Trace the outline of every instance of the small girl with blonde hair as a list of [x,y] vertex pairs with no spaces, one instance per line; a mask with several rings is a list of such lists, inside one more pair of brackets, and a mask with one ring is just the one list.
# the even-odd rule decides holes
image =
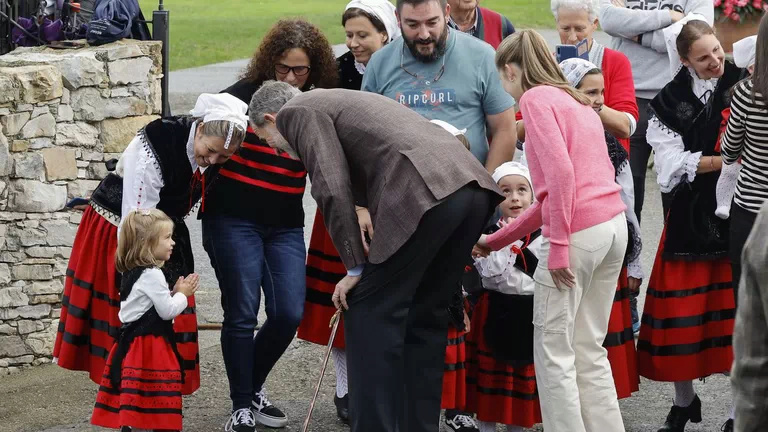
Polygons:
[[170,259],[175,243],[172,236],[175,223],[164,213],[158,209],[132,211],[124,220],[119,236],[116,257],[116,268],[121,274],[119,319],[123,323],[117,342],[110,351],[91,420],[93,424],[110,428],[131,427],[134,432],[142,430],[182,430],[182,359],[176,346],[172,320],[188,307],[188,297],[194,294],[199,284],[199,276],[193,273],[186,277],[179,277],[171,292],[160,268]]

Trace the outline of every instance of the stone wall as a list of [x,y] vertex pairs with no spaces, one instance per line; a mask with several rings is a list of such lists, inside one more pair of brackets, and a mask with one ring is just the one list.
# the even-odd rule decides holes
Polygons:
[[107,173],[104,161],[118,156],[141,127],[158,116],[161,110],[161,46],[159,42],[122,41],[114,44],[77,49],[21,48],[0,57],[0,376],[14,372],[20,367],[50,362],[60,314],[65,274],[74,238],[82,213],[66,209],[65,204],[73,197],[87,197]]

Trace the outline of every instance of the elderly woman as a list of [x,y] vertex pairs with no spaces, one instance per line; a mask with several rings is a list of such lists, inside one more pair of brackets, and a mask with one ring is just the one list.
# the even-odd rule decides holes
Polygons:
[[[241,151],[220,169],[213,185],[203,217],[203,243],[217,277],[221,291],[224,316],[221,342],[232,402],[232,412],[226,430],[253,432],[256,422],[271,427],[284,427],[287,423],[286,415],[269,401],[263,388],[266,378],[293,338],[302,316],[305,296],[305,257],[303,199],[306,174],[303,164],[285,153],[274,151],[249,130]],[[274,79],[288,83],[301,90],[335,87],[338,82],[337,67],[331,46],[319,29],[306,20],[279,20],[265,36],[240,80],[224,91],[247,103],[264,81]],[[267,318],[255,338],[253,334],[257,324],[262,288],[264,292]]]
[[[175,222],[173,237],[176,244],[170,259],[163,268],[169,286],[174,286],[178,278],[195,271],[189,233],[183,220],[202,197],[204,210],[206,182],[210,183],[212,165],[223,163],[235,153],[245,136],[247,104],[230,95],[201,94],[190,116],[169,117],[153,121],[140,130],[121,155],[116,171],[107,175],[95,190],[84,213],[75,238],[66,276],[60,323],[53,354],[58,364],[67,369],[87,371],[94,382],[101,383],[107,356],[120,331],[121,323],[118,316],[120,304],[119,285],[120,275],[114,268],[119,226],[127,214],[136,209],[160,209]],[[194,298],[190,296],[190,306],[175,319],[176,344],[184,361],[182,365],[185,373],[183,394],[191,394],[200,384],[197,338],[197,323],[194,306]]]
[[[353,0],[347,4],[341,20],[346,36],[346,45],[349,51],[338,58],[340,80],[339,87],[351,90],[360,90],[366,66],[373,53],[400,36],[394,5],[387,0]],[[299,338],[321,345],[327,345],[330,336],[329,321],[335,310],[330,299],[336,284],[346,275],[346,271],[326,229],[322,215],[318,209],[315,218],[308,253],[306,267],[306,281],[307,293],[304,308],[304,316],[298,330]],[[345,423],[349,423],[345,341],[343,327],[340,327],[334,343],[332,353],[336,370],[336,392],[334,400],[338,417]],[[357,213],[362,233],[370,238],[374,232],[367,209],[363,207],[357,207]]]
[[[561,43],[574,45],[586,39],[589,47],[589,60],[601,69],[604,80],[604,101],[598,113],[605,129],[618,139],[625,149],[630,152],[629,138],[635,131],[639,115],[636,99],[631,65],[628,59],[623,53],[605,47],[592,38],[594,31],[598,28],[599,0],[551,0],[551,9],[556,21],[557,28]],[[637,298],[643,277],[631,273],[628,279],[631,301],[632,326],[635,333],[639,331],[640,324],[637,308]]]

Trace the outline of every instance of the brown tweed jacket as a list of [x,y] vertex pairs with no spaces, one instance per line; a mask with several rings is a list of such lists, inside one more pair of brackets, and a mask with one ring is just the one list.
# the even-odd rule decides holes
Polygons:
[[497,195],[497,205],[503,198],[488,172],[458,140],[445,130],[391,99],[377,94],[340,89],[326,90],[318,89],[296,96],[277,113],[277,129],[295,150],[306,167],[311,183],[311,191],[324,217],[327,229],[347,269],[366,262],[354,205],[366,205],[370,211],[375,233],[370,246],[369,262],[376,264],[385,261],[404,244],[416,229],[424,213],[454,192],[473,182]]

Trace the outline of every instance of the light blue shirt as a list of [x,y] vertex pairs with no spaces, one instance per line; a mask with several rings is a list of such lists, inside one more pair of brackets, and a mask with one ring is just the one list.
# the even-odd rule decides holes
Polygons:
[[[467,129],[466,137],[470,143],[471,152],[484,165],[488,152],[486,117],[503,112],[513,107],[515,101],[503,88],[494,63],[495,52],[491,46],[483,41],[450,28],[444,57],[429,63],[422,62],[413,57],[402,36],[376,52],[369,61],[363,79],[362,90],[381,94],[391,98],[416,111],[428,119],[436,119],[448,122],[459,129]],[[439,74],[445,59],[444,71]]]

